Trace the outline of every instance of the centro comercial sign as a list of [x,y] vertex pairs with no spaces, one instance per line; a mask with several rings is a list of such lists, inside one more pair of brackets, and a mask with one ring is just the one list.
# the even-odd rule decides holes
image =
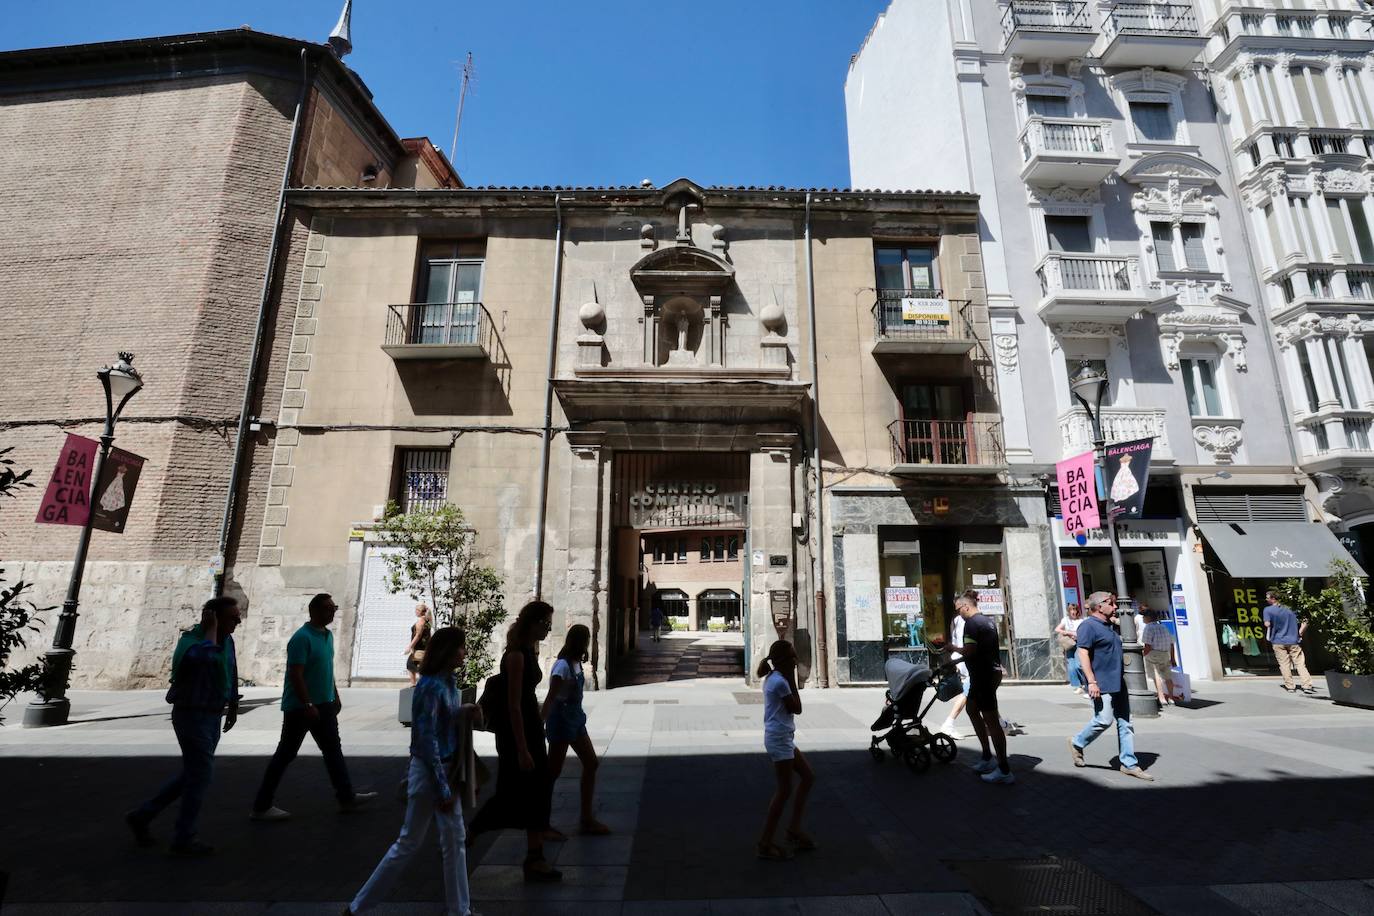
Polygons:
[[737,526],[743,523],[745,496],[743,492],[723,489],[714,481],[660,481],[648,483],[628,496],[631,520],[635,527],[660,527],[728,525]]

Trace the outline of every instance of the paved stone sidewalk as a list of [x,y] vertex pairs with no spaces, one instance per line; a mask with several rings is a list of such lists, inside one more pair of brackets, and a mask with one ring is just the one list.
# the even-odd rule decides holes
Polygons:
[[[737,680],[672,681],[588,694],[591,734],[604,758],[597,814],[617,831],[609,838],[575,837],[548,850],[567,878],[559,887],[526,887],[519,877],[522,839],[513,833],[481,837],[474,851],[473,894],[482,913],[674,914],[723,913],[1012,913],[964,878],[969,860],[1075,859],[1159,913],[1374,913],[1374,721],[1374,713],[1334,707],[1326,699],[1285,695],[1272,680],[1203,685],[1197,707],[1138,722],[1137,751],[1158,782],[1144,785],[1109,769],[1116,742],[1107,734],[1089,749],[1089,768],[1073,769],[1064,743],[1089,717],[1089,705],[1063,687],[1007,687],[1003,711],[1028,729],[1011,740],[1016,786],[984,786],[966,768],[974,758],[972,741],[961,742],[960,761],[921,773],[869,759],[867,726],[882,705],[880,690],[807,691],[797,739],[819,773],[809,824],[823,848],[787,863],[760,862],[752,852],[773,776],[760,747],[760,695]],[[118,817],[175,769],[175,746],[160,692],[77,693],[73,726],[49,730],[0,729],[0,784],[7,788],[0,866],[9,876],[3,914],[337,913],[394,838],[402,808],[390,795],[403,771],[408,732],[396,724],[394,690],[344,690],[343,736],[355,784],[384,789],[383,805],[345,816],[334,809],[319,756],[309,743],[286,777],[278,801],[297,816],[285,824],[250,823],[247,806],[280,727],[269,689],[251,689],[251,708],[223,741],[201,833],[221,851],[213,860],[188,862],[132,847]],[[442,890],[432,840],[384,913],[437,912]],[[577,766],[571,763],[556,791],[555,822],[567,828],[576,822]],[[156,826],[163,837],[170,829],[170,812]],[[1103,825],[1101,833],[1085,832],[1085,820]]]

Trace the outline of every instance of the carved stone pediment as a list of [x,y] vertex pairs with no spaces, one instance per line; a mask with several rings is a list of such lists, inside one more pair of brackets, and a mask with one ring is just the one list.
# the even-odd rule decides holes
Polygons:
[[1174,302],[1153,308],[1159,330],[1162,357],[1167,369],[1179,370],[1179,347],[1185,343],[1198,342],[1213,344],[1230,358],[1237,371],[1247,371],[1242,317],[1248,312],[1243,303],[1226,296],[1216,295],[1208,305],[1185,305]]
[[734,278],[735,272],[734,266],[716,254],[693,246],[681,245],[661,248],[646,255],[630,269],[631,280],[641,294],[659,297],[723,295]]
[[1220,175],[1220,171],[1199,157],[1180,152],[1158,152],[1142,157],[1123,173],[1122,177],[1127,181],[1139,185],[1165,184],[1172,179],[1184,184],[1201,187],[1215,183]]

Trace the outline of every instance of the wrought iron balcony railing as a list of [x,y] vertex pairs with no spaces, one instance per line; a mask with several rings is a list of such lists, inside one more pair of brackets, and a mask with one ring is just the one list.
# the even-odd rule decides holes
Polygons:
[[480,302],[446,302],[389,305],[383,348],[395,358],[455,358],[484,356],[489,352],[493,326],[488,312]]
[[1009,40],[1017,30],[1092,32],[1093,28],[1086,3],[1073,0],[1014,0],[1003,13],[1002,26],[1004,38]]
[[894,464],[966,467],[995,467],[1006,463],[1000,420],[935,420],[905,419],[895,421],[889,426]]
[[945,342],[970,341],[974,339],[968,316],[969,303],[965,300],[947,300],[940,289],[884,289],[877,292],[877,300],[872,310],[875,322],[875,339],[879,341]]
[[1191,4],[1167,3],[1119,3],[1108,11],[1104,19],[1103,32],[1109,40],[1119,34],[1186,36],[1198,36],[1198,26],[1196,14]]

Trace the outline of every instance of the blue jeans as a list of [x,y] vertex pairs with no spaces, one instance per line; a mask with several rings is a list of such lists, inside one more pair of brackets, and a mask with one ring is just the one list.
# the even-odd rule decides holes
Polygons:
[[[1119,758],[1122,768],[1133,768],[1139,765],[1134,752],[1133,737],[1133,728],[1130,717],[1129,695],[1124,688],[1112,694],[1105,694],[1093,700],[1094,714],[1093,719],[1073,740],[1074,745],[1080,749],[1084,748],[1112,726],[1114,720],[1116,725],[1119,745]],[[1110,698],[1110,709],[1103,701]]]
[[221,733],[221,715],[218,711],[173,707],[172,724],[182,753],[182,770],[136,810],[136,817],[147,823],[179,797],[181,801],[180,811],[174,828],[173,845],[186,845],[193,839],[200,809],[211,781],[214,755]]
[[408,865],[419,852],[432,821],[437,822],[445,891],[445,916],[471,916],[471,905],[466,860],[466,830],[459,801],[452,812],[443,812],[436,807],[441,793],[432,769],[420,760],[411,757],[407,779],[407,807],[401,833],[350,904],[351,912],[363,914],[382,900],[405,874]]
[[1066,661],[1068,680],[1070,686],[1086,689],[1086,680],[1082,672],[1081,666],[1076,649],[1071,649],[1066,654]]
[[304,708],[284,711],[281,735],[278,746],[268,765],[254,801],[253,812],[264,812],[272,807],[276,791],[287,768],[296,757],[306,735],[310,734],[320,751],[337,799],[343,803],[353,799],[354,793],[342,751],[338,723],[338,715],[341,707],[336,698],[336,702],[318,706],[318,718],[310,721]]

